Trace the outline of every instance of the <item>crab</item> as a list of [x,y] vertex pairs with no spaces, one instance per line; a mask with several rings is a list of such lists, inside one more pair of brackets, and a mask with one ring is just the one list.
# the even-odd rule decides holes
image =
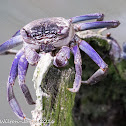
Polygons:
[[[23,47],[19,50],[15,57],[11,67],[10,74],[8,78],[7,87],[7,99],[14,113],[21,119],[26,119],[26,117],[21,108],[18,102],[15,97],[13,90],[13,86],[18,75],[18,80],[19,84],[28,104],[33,105],[31,104],[35,104],[28,88],[25,83],[25,78],[29,63],[31,65],[35,65],[39,62],[41,55],[44,55],[44,53],[49,53],[53,55],[54,59],[53,64],[57,67],[65,67],[68,63],[68,61],[70,57],[71,52],[74,56],[75,71],[76,71],[75,75],[75,79],[73,84],[73,88],[68,88],[69,91],[74,92],[78,92],[81,85],[81,83],[90,84],[94,84],[101,80],[106,74],[108,69],[108,66],[103,60],[100,56],[86,41],[82,40],[79,37],[76,33],[77,32],[85,30],[103,28],[114,28],[118,26],[120,24],[119,21],[114,20],[110,21],[102,21],[104,16],[105,15],[97,13],[93,14],[90,14],[73,17],[69,19],[67,19],[60,17],[45,18],[41,19],[35,20],[26,25],[21,29],[14,34],[11,39],[0,45],[0,53],[3,53],[10,49],[19,45],[23,43]],[[80,49],[86,53],[99,67],[99,68],[88,80],[84,81],[81,80],[82,70],[82,63],[81,58]],[[95,19],[98,20],[94,22],[76,23],[82,21],[91,20],[91,19]]]

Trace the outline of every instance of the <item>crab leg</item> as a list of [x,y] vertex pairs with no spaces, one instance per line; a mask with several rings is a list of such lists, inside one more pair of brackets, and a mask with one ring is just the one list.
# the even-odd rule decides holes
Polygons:
[[15,47],[21,44],[22,42],[22,38],[19,32],[21,31],[18,31],[18,33],[17,31],[13,37],[2,44],[0,46],[0,54],[6,52],[6,51]]
[[107,72],[108,66],[102,59],[96,51],[85,41],[84,40],[80,40],[79,43],[79,48],[85,52],[96,64],[101,68],[99,69],[86,81],[82,81],[82,83],[90,84],[94,84],[101,80],[106,74]]
[[[82,72],[81,63],[81,57],[79,49],[77,45],[73,47],[72,48],[71,50],[74,55],[74,60],[76,72],[75,78],[73,86],[73,88],[68,88],[69,91],[73,92],[77,92],[79,89],[81,85],[81,76]],[[54,59],[54,60],[53,64],[57,67],[63,67],[67,65],[68,64],[68,60],[70,57],[70,51],[69,47],[63,46],[65,47],[61,47],[63,48],[59,51]]]
[[76,71],[75,78],[73,86],[73,88],[68,88],[69,91],[73,92],[77,92],[79,89],[81,85],[81,81],[82,69],[81,64],[82,66],[81,56],[78,46],[77,45],[73,47],[72,48],[71,50],[74,55],[74,59],[75,69]]
[[22,119],[25,119],[25,116],[22,111],[15,97],[13,90],[13,86],[18,73],[18,63],[20,58],[23,54],[23,52],[21,49],[16,55],[11,68],[10,75],[8,79],[7,88],[7,99],[14,113]]
[[33,105],[31,104],[35,104],[35,103],[32,98],[28,88],[25,83],[25,78],[28,67],[28,62],[25,57],[26,56],[22,55],[19,61],[18,66],[18,74],[19,84],[22,90],[22,92],[23,92],[27,102],[29,103],[27,104]]
[[126,42],[124,42],[122,46],[122,49],[121,58],[126,60]]
[[75,24],[74,30],[75,29],[76,31],[80,31],[92,29],[105,28],[114,28],[118,26],[120,24],[119,21],[96,21],[98,22],[93,22],[83,23]]
[[96,19],[99,21],[102,21],[104,17],[104,15],[102,14],[96,13],[94,14],[88,14],[74,17],[70,18],[72,22],[72,23],[76,23],[77,22],[89,20]]

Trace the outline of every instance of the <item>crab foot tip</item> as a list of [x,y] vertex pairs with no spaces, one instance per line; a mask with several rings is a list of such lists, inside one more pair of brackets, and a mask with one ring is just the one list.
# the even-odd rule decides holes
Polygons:
[[118,21],[113,21],[114,25],[113,23],[113,28],[115,28],[119,26],[120,24],[120,22]]
[[79,91],[74,88],[67,88],[68,91],[69,89],[69,91],[74,93]]
[[37,103],[33,101],[31,101],[29,102],[27,101],[29,105],[33,105]]
[[99,16],[97,20],[98,21],[102,21],[104,18],[104,14],[99,14]]
[[23,85],[22,83],[21,88],[25,96],[27,103],[30,105],[36,104],[33,100],[29,90],[27,86],[24,84]]
[[26,118],[19,105],[17,102],[18,101],[14,98],[10,100],[9,103],[14,113],[22,120],[24,120]]
[[27,120],[25,116],[23,116],[23,120]]

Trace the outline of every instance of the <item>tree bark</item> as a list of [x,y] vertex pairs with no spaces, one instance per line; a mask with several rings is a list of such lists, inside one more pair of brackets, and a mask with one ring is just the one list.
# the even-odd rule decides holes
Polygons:
[[[68,87],[72,86],[74,79],[74,73],[75,75],[74,69],[73,67],[66,69],[60,69],[60,70],[57,68],[52,66],[52,61],[53,59],[50,54],[46,54],[42,56],[42,57],[36,68],[33,79],[35,87],[37,97],[35,110],[32,111],[33,121],[31,122],[31,126],[42,126],[40,125],[47,126],[52,126],[50,125],[57,126],[64,126],[68,125],[71,126],[73,125],[72,110],[72,109],[74,105],[75,93],[72,93],[67,90]],[[46,73],[46,77],[45,75]]]

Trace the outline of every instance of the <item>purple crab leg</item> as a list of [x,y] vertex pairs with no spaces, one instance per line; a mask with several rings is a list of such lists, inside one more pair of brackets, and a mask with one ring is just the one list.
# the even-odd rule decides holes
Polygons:
[[124,42],[122,46],[122,49],[121,58],[126,60],[126,42]]
[[93,14],[88,14],[74,17],[70,18],[72,22],[72,23],[76,23],[77,22],[89,20],[96,19],[99,21],[102,21],[104,17],[104,15],[103,14],[95,13]]
[[81,85],[81,81],[82,69],[81,64],[82,66],[81,55],[77,44],[76,46],[72,47],[72,49],[71,50],[74,55],[74,59],[75,69],[76,71],[75,78],[73,86],[73,88],[68,88],[68,90],[72,92],[76,92],[79,91]]
[[82,81],[82,83],[90,84],[94,84],[98,82],[106,75],[108,68],[108,66],[99,55],[86,41],[82,40],[80,40],[79,43],[79,48],[85,52],[96,64],[101,68],[99,69],[86,81]]
[[54,59],[54,60],[53,64],[57,67],[63,67],[67,65],[68,64],[68,60],[70,57],[70,48],[66,46],[62,47],[62,48],[57,54]]
[[18,76],[19,84],[25,97],[27,102],[29,103],[27,104],[33,105],[31,104],[35,104],[35,103],[32,98],[29,90],[25,83],[25,77],[27,72],[28,66],[28,62],[25,57],[26,56],[22,55],[19,61],[18,66]]
[[19,118],[24,119],[25,119],[25,116],[20,107],[15,97],[13,90],[13,86],[15,82],[16,76],[17,78],[18,70],[18,63],[20,58],[23,54],[23,52],[21,49],[16,55],[11,68],[10,75],[8,79],[7,88],[7,99],[13,111]]
[[98,22],[94,22],[82,23],[77,24],[73,25],[76,26],[73,28],[77,31],[80,31],[92,29],[105,28],[113,28],[117,27],[120,23],[119,21],[96,21]]
[[0,54],[6,52],[6,51],[15,47],[21,44],[22,42],[22,36],[20,34],[20,29],[18,32],[17,31],[13,37],[2,44],[0,46]]

